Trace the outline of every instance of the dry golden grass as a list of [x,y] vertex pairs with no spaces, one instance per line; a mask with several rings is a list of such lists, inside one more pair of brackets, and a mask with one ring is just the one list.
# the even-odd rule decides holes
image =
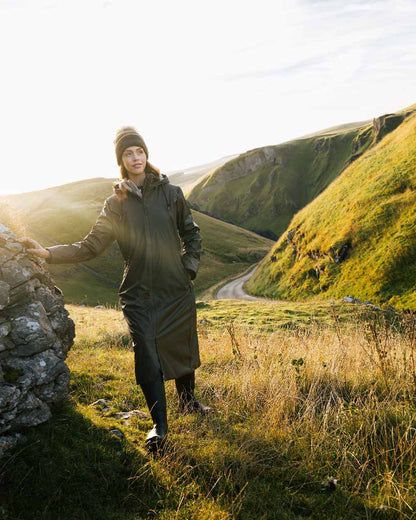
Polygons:
[[[178,519],[184,520],[353,519],[412,519],[416,517],[415,320],[413,316],[368,310],[364,305],[355,313],[335,306],[326,317],[323,307],[311,308],[309,324],[302,304],[297,318],[292,304],[271,307],[269,303],[238,303],[239,320],[235,319],[237,302],[225,301],[200,306],[198,315],[202,365],[197,372],[197,394],[201,401],[214,407],[215,413],[207,417],[179,415],[173,381],[167,381],[169,442],[165,455],[150,459],[142,444],[151,425],[150,418],[134,417],[127,421],[114,416],[114,412],[146,408],[144,398],[134,382],[133,355],[122,314],[118,310],[67,306],[77,326],[77,338],[67,360],[71,370],[71,402],[55,413],[50,421],[29,432],[26,445],[0,462],[0,509],[3,519],[56,520],[99,518],[103,520]],[[120,440],[110,432],[117,427],[125,436]],[[104,407],[90,405],[99,398],[107,401]],[[246,326],[242,317],[249,316]]]
[[[172,409],[175,399],[173,383],[167,383],[172,451],[156,464],[168,480],[197,488],[205,513],[192,509],[192,518],[209,518],[205,514],[224,504],[213,518],[281,518],[267,513],[272,504],[262,494],[266,482],[272,492],[275,486],[285,495],[302,495],[307,508],[323,507],[321,518],[325,518],[321,482],[330,476],[338,479],[338,503],[330,518],[344,518],[343,507],[352,507],[352,518],[360,518],[361,507],[371,519],[372,514],[384,514],[383,518],[413,518],[415,503],[416,424],[414,399],[416,386],[414,318],[365,310],[359,312],[346,324],[339,324],[335,312],[332,323],[314,322],[309,326],[291,324],[291,329],[277,328],[273,333],[224,321],[222,328],[209,325],[201,308],[199,331],[203,364],[197,373],[197,391],[202,400],[215,408],[216,412],[212,418],[197,422],[177,417]],[[117,311],[68,307],[77,324],[78,341],[69,358],[73,375],[91,373],[90,386],[82,389],[79,383],[76,389],[78,400],[85,405],[100,397],[108,398],[117,409],[128,409],[144,403],[133,381],[132,353],[128,346],[128,337],[121,313]],[[135,423],[133,428],[126,428],[127,438],[140,445],[148,426]],[[222,482],[223,495],[208,491],[216,477]],[[200,471],[197,482],[189,466],[204,467],[208,463],[210,475]],[[89,410],[91,420],[97,420]]]

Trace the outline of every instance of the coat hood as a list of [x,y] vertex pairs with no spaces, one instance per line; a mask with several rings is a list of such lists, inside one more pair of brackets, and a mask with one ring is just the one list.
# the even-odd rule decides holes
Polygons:
[[[128,192],[142,199],[142,192],[134,182],[129,179],[123,179],[123,180],[113,183],[113,190],[119,200],[124,200],[128,196]],[[143,190],[147,191],[151,191],[159,185],[168,184],[170,179],[164,174],[157,175],[152,172],[147,172],[144,180]]]

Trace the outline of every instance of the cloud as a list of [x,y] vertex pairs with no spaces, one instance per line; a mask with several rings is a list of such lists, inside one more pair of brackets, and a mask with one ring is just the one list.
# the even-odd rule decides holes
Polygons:
[[283,66],[260,70],[250,71],[226,75],[221,78],[227,81],[233,81],[245,79],[260,79],[272,76],[284,76],[293,75],[311,69],[318,71],[322,69],[326,60],[326,56],[315,56],[308,59],[300,60],[289,65]]
[[[299,81],[299,76],[304,74],[315,83],[320,78],[322,82],[333,81],[337,84],[346,80],[356,81],[369,77],[374,70],[375,78],[397,75],[401,77],[409,71],[414,62],[410,55],[416,52],[415,20],[404,11],[411,5],[405,0],[394,3],[401,8],[390,10],[392,0],[370,0],[363,3],[320,0],[316,2],[308,2],[302,13],[297,13],[296,23],[291,25],[292,30],[296,26],[291,38],[279,31],[251,45],[240,48],[229,62],[228,71],[223,74],[216,74],[215,79],[220,79],[227,82],[275,79]],[[253,67],[254,63],[261,66]]]

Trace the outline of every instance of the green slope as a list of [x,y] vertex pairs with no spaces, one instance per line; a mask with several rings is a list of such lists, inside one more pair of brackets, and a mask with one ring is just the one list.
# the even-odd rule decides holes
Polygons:
[[[40,191],[0,198],[0,222],[8,225],[20,235],[26,234],[36,239],[44,246],[60,243],[69,243],[79,240],[87,234],[101,210],[103,200],[112,193],[112,179],[90,179]],[[200,294],[210,287],[227,277],[243,271],[266,255],[273,243],[269,240],[243,229],[194,211],[194,217],[201,229],[204,251],[198,276],[195,283],[196,294]],[[118,247],[115,243],[102,255],[84,265],[74,264],[48,266],[56,283],[63,290],[67,303],[104,304],[117,304],[117,288],[122,278],[123,262]]]
[[237,156],[234,155],[224,157],[203,165],[199,165],[179,170],[176,170],[168,173],[168,177],[173,184],[181,186],[185,194],[186,194],[203,178],[211,173],[217,168],[221,166],[228,161]]
[[287,232],[281,237],[248,284],[248,290],[254,294],[279,298],[302,299],[315,296],[338,297],[349,295],[379,303],[388,303],[401,308],[416,308],[416,114],[414,114],[351,165],[318,197],[294,217]]
[[194,208],[214,216],[275,239],[279,237],[287,227],[294,214],[316,197],[350,164],[378,142],[385,135],[401,124],[403,120],[411,114],[415,107],[411,107],[395,114],[388,114],[375,119],[371,122],[352,123],[324,130],[280,145],[258,148],[247,152],[228,162],[203,179],[189,192],[189,199]]

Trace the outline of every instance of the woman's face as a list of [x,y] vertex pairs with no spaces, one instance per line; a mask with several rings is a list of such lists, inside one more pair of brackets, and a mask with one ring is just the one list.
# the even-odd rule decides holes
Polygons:
[[122,155],[122,160],[123,164],[129,175],[136,176],[144,173],[146,164],[146,155],[144,151],[141,147],[136,146],[132,146],[125,149]]

